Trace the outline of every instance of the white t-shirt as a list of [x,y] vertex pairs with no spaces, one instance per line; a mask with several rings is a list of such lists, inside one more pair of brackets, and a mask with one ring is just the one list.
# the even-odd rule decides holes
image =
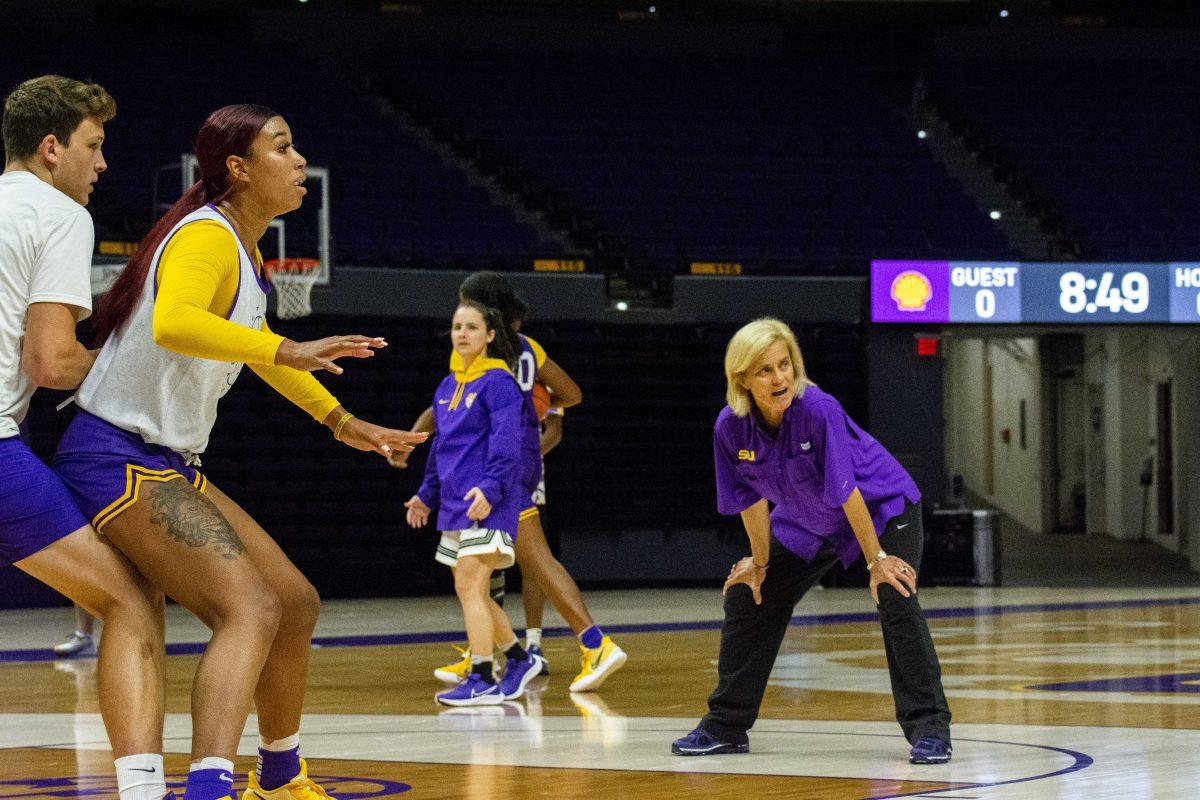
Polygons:
[[18,435],[18,425],[25,415],[34,389],[20,363],[28,306],[38,302],[56,302],[78,307],[80,321],[91,312],[90,276],[94,237],[92,220],[85,208],[60,191],[28,172],[10,172],[0,175],[0,439]]

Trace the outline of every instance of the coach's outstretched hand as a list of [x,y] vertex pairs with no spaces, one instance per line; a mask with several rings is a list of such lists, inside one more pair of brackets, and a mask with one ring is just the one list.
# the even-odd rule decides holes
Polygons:
[[428,433],[397,430],[381,427],[353,417],[344,424],[338,438],[349,446],[362,451],[374,451],[388,458],[398,452],[409,453],[418,445],[426,441],[430,437]]
[[421,500],[419,496],[415,495],[403,505],[407,508],[406,518],[409,525],[414,528],[421,528],[427,523],[432,510]]
[[339,375],[343,373],[343,368],[334,363],[337,359],[345,357],[362,358],[374,357],[374,349],[380,349],[387,346],[387,342],[381,337],[370,337],[359,335],[329,337],[306,342],[296,342],[287,338],[280,344],[275,357],[275,364],[309,372],[323,370]]

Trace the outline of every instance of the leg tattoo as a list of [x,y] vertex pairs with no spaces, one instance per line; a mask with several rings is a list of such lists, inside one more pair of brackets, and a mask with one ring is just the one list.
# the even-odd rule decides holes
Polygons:
[[152,506],[150,522],[161,527],[170,538],[184,543],[190,547],[199,548],[211,544],[217,553],[228,559],[235,559],[245,551],[244,545],[233,529],[210,500],[183,481],[176,480],[160,484],[155,487],[151,500]]

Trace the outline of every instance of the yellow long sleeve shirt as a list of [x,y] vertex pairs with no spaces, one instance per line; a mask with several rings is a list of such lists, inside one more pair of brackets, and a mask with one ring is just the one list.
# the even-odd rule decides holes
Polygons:
[[[160,257],[153,320],[153,332],[156,343],[169,350],[197,358],[245,363],[270,386],[320,423],[340,404],[330,392],[310,373],[275,364],[275,356],[284,338],[272,332],[264,319],[261,330],[253,330],[225,319],[235,300],[239,284],[239,245],[232,233],[217,221],[201,220],[188,224],[175,233]],[[255,251],[256,266],[261,269],[261,254]]]

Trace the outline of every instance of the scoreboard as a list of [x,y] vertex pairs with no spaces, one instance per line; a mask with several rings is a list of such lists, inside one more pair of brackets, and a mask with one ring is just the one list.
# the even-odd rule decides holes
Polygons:
[[1025,323],[1112,324],[1137,323],[1200,323],[1200,263],[1088,263],[972,262],[873,260],[870,274],[871,320],[879,323],[968,324]]

